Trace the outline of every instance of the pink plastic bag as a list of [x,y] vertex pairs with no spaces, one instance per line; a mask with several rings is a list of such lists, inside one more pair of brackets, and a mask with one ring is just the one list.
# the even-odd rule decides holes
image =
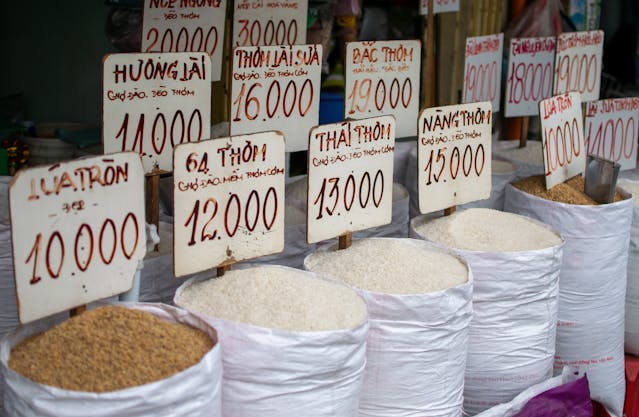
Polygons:
[[584,376],[574,381],[569,382],[548,390],[534,397],[526,403],[522,410],[512,417],[564,417],[568,416],[575,417],[593,417],[593,411],[587,377]]

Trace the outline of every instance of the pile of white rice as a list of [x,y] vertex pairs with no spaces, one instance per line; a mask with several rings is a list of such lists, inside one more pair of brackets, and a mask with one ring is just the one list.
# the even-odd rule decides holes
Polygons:
[[454,256],[425,246],[422,242],[411,239],[389,239],[380,238],[355,240],[350,248],[340,250],[316,251],[305,260],[305,268],[315,272],[325,274],[354,287],[375,292],[393,294],[423,294],[446,289],[465,283],[468,279],[468,270],[465,264]]
[[518,148],[519,141],[509,141],[509,143],[505,144],[503,149],[497,148],[493,150],[495,154],[510,160],[518,161],[533,165],[543,165],[542,141],[527,141],[525,148]]
[[509,174],[513,173],[517,170],[517,166],[511,162],[501,160],[497,159],[492,159],[491,163],[492,173],[495,174]]
[[530,219],[520,215],[482,208],[474,208],[457,212],[452,215],[418,223],[414,225],[416,232],[432,241],[438,242],[449,247],[465,250],[503,252],[537,250],[552,247],[560,244],[562,240],[560,236],[550,229]]
[[323,331],[353,328],[367,320],[367,308],[365,302],[351,289],[346,286],[318,278],[307,272],[290,268],[273,266],[260,266],[251,268],[228,271],[224,276],[195,283],[187,287],[176,300],[177,304],[191,311],[207,316],[259,326],[294,331]]

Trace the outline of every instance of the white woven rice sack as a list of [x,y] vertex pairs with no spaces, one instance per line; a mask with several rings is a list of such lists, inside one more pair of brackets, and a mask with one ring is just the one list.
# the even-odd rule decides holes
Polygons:
[[505,195],[505,189],[506,185],[512,182],[517,176],[519,172],[519,167],[514,163],[499,159],[492,159],[492,165],[493,172],[491,178],[491,190],[489,198],[461,205],[460,208],[489,208],[503,211]]
[[[194,366],[165,379],[143,385],[110,392],[100,393],[74,391],[43,385],[30,380],[13,371],[8,365],[11,349],[18,343],[31,335],[47,330],[60,321],[48,318],[16,328],[5,336],[0,343],[1,372],[5,383],[4,403],[6,415],[12,417],[115,417],[211,417],[220,415],[222,377],[221,350],[219,342]],[[189,312],[162,304],[120,303],[125,306],[148,312],[166,321],[183,323],[204,331],[214,340],[218,341],[215,329]]]
[[[370,327],[367,344],[367,362],[358,417],[460,417],[462,413],[464,376],[468,338],[468,328],[472,314],[471,296],[473,289],[473,275],[469,267],[467,282],[447,289],[424,294],[393,294],[370,291],[354,288],[368,303]],[[397,240],[424,250],[450,254],[450,253],[427,242],[414,239],[374,239],[382,241]],[[353,259],[353,268],[360,262],[367,262],[366,259]],[[331,250],[331,245],[320,247],[317,252]],[[311,254],[305,261],[305,268],[310,268]]]
[[[475,415],[495,405],[510,401],[523,390],[552,376],[557,312],[557,296],[563,243],[555,246],[540,249],[520,251],[487,251],[454,249],[472,268],[474,277],[473,304],[473,318],[469,327],[468,357],[465,373],[464,412],[469,415]],[[434,241],[418,231],[418,226],[429,220],[426,215],[411,219],[411,236]]]
[[618,186],[633,195],[635,203],[633,211],[633,220],[631,225],[630,238],[627,272],[627,282],[625,312],[625,352],[635,355],[639,355],[639,181],[635,181],[623,179],[618,181]]
[[9,225],[9,207],[8,192],[9,184],[12,178],[11,176],[0,176],[0,225]]
[[634,201],[630,198],[615,203],[593,206],[581,206],[550,201],[528,194],[510,185],[506,189],[505,210],[538,219],[559,231],[565,240],[565,244],[560,279],[558,320],[556,342],[555,373],[560,372],[564,365],[573,365],[588,375],[592,398],[602,404],[613,417],[621,417],[623,410],[625,388],[624,367],[624,314],[628,253]]
[[[358,406],[366,357],[366,338],[368,331],[368,323],[364,312],[363,321],[353,328],[317,331],[297,331],[254,325],[198,314],[205,321],[215,327],[222,341],[222,355],[224,368],[222,402],[222,417],[354,417]],[[175,294],[175,304],[182,305],[188,287],[204,280],[200,278],[189,279]],[[248,268],[271,268],[303,274],[307,277],[316,278],[315,274],[286,267],[256,265]],[[305,320],[292,314],[290,321]],[[289,307],[283,304],[279,310]],[[257,303],[257,299],[248,301]],[[260,320],[269,320],[267,316]]]

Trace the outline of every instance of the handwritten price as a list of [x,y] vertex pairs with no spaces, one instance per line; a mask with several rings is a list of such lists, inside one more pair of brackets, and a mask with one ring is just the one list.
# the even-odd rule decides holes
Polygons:
[[488,63],[476,65],[467,61],[466,66],[466,72],[464,98],[464,102],[493,101],[497,97],[498,79],[497,62],[495,61]]
[[[172,147],[185,142],[200,141],[202,137],[203,129],[202,115],[199,109],[194,109],[188,117],[188,122],[182,110],[177,110],[173,115],[168,117],[170,122],[167,121],[167,117],[161,112],[156,114],[149,126],[145,113],[142,113],[137,116],[137,122],[130,123],[131,118],[129,113],[125,113],[121,125],[114,139],[122,141],[121,150],[132,150],[142,154],[148,153],[148,146],[143,145],[150,138],[151,146],[156,155],[162,154],[168,138]],[[145,127],[150,128],[150,137],[145,136]],[[133,139],[132,145],[128,140]],[[131,130],[129,124],[133,125]]]
[[591,120],[588,124],[588,132],[586,136],[586,143],[588,154],[597,155],[618,162],[621,160],[622,156],[627,159],[632,156],[637,136],[637,129],[634,118],[629,118],[624,121],[621,117],[614,119],[609,119],[604,123],[600,124],[594,133],[593,128],[594,123]]
[[[312,107],[314,92],[314,88],[310,79],[306,79],[298,89],[297,83],[293,80],[289,80],[284,88],[279,80],[273,80],[268,84],[268,88],[260,82],[256,82],[251,84],[243,83],[237,96],[232,103],[235,109],[233,121],[237,122],[243,120],[254,120],[258,118],[272,118],[278,115],[282,115],[287,118],[292,116],[297,108],[297,113],[300,117],[304,117]],[[264,105],[260,102],[260,97],[264,96],[264,90],[266,90]]]
[[[105,265],[110,265],[117,253],[121,253],[126,259],[131,259],[139,243],[140,231],[139,222],[135,214],[128,212],[119,228],[112,219],[105,219],[99,228],[95,228],[86,223],[82,223],[77,230],[73,239],[69,239],[70,236],[62,237],[65,232],[54,231],[46,237],[41,233],[37,233],[29,253],[24,262],[28,265],[33,262],[31,284],[36,284],[42,280],[43,267],[50,278],[55,279],[59,278],[65,263],[67,251],[72,250],[74,263],[81,272],[85,272],[90,266],[96,251],[99,255],[99,260]],[[67,246],[70,241],[74,242],[72,247]]]
[[150,42],[144,52],[207,52],[210,56],[214,54],[218,45],[219,37],[217,27],[211,27],[205,35],[203,27],[196,27],[192,34],[187,27],[181,27],[175,37],[173,29],[169,28],[164,29],[160,41],[160,31],[156,28],[151,28],[146,35],[146,40]]
[[[449,148],[445,147],[438,149],[435,158],[435,150],[431,148],[424,170],[427,174],[427,180],[426,185],[430,185],[434,182],[453,180],[457,179],[461,165],[463,177],[468,178],[473,171],[478,178],[483,171],[485,163],[485,152],[483,144],[479,144],[475,149],[470,145],[466,145],[462,154],[458,147],[454,146],[450,152],[448,152]],[[443,174],[451,174],[446,176],[442,179]],[[444,170],[448,164],[448,170]],[[434,165],[438,165],[437,169]]]
[[597,81],[600,75],[596,54],[585,54],[580,54],[564,55],[560,57],[555,72],[555,94],[570,91],[578,91],[583,94],[586,93],[593,93],[597,85]]
[[[407,77],[401,84],[397,78],[393,78],[390,84],[390,88],[387,88],[386,83],[383,79],[378,79],[374,89],[374,105],[378,112],[386,108],[387,101],[391,109],[396,109],[400,103],[403,108],[407,109],[411,102],[413,91],[411,79]],[[371,95],[373,91],[373,81],[369,78],[361,80],[355,80],[351,91],[347,97],[347,102],[350,103],[349,110],[349,114],[353,114],[357,112],[365,112],[370,109]]]
[[521,62],[516,64],[511,63],[511,75],[508,80],[509,89],[508,96],[509,103],[518,104],[522,102],[531,102],[537,103],[541,100],[550,97],[552,93],[552,77],[553,73],[551,63],[541,64],[525,63]]
[[579,123],[577,119],[573,117],[572,121],[567,121],[562,125],[543,129],[546,140],[546,146],[544,152],[544,156],[546,164],[546,176],[549,176],[559,168],[566,166],[579,157],[581,153],[581,144],[583,139],[580,134]]
[[324,178],[320,189],[313,202],[313,206],[317,208],[317,213],[316,220],[322,219],[325,214],[329,216],[340,215],[345,212],[349,212],[357,200],[361,209],[365,209],[371,201],[375,207],[379,207],[382,201],[384,190],[384,176],[382,170],[377,170],[372,180],[370,172],[366,171],[356,180],[353,174],[348,175],[345,181],[341,181],[339,177]]
[[251,21],[248,19],[238,19],[241,28],[238,34],[239,38],[236,42],[236,46],[252,46],[289,45],[293,45],[297,43],[298,33],[298,25],[297,20],[278,20],[276,24],[272,19],[269,19],[262,29],[262,23],[258,20]]

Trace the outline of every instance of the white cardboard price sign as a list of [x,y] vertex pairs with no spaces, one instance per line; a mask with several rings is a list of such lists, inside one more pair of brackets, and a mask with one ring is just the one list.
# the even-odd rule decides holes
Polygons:
[[233,46],[262,46],[306,44],[306,32],[308,0],[290,0],[282,1],[260,0],[235,0],[233,17]]
[[547,190],[585,171],[586,155],[584,140],[580,93],[576,92],[569,92],[541,101],[539,105],[542,133],[542,145],[546,182]]
[[212,67],[211,81],[220,80],[222,63],[224,29],[226,13],[226,0],[144,0],[144,7],[142,42],[142,52],[205,52],[211,57]]
[[95,157],[19,171],[13,179],[9,191],[15,280],[20,322],[25,323],[97,300],[124,292],[131,288],[138,263],[145,256],[146,246],[144,190],[144,175],[139,156],[131,152]]
[[488,101],[492,102],[492,111],[497,113],[500,109],[501,68],[503,43],[503,32],[502,34],[473,37],[466,38],[464,81],[462,103],[470,103]]
[[234,49],[233,60],[231,117],[230,128],[232,135],[245,134],[273,130],[281,131],[286,139],[286,151],[290,152],[308,149],[307,135],[311,128],[318,124],[322,52],[321,45],[294,45],[289,46],[238,47]]
[[285,162],[284,137],[278,132],[264,132],[256,134],[215,139],[195,144],[186,144],[176,147],[174,157],[174,272],[177,277],[223,265],[282,251],[284,246],[284,206]]
[[556,96],[570,91],[577,91],[581,93],[581,102],[598,100],[600,92],[600,82],[602,67],[602,60],[604,31],[598,30],[583,32],[569,32],[560,34],[557,38],[557,51],[555,65],[554,87],[553,91]]
[[[433,0],[433,8],[434,14],[449,12],[455,12],[459,11],[459,0]],[[420,15],[428,15],[428,0],[421,0],[420,5]]]
[[418,182],[419,208],[421,213],[427,213],[478,200],[489,198],[491,189],[491,141],[492,111],[490,102],[481,102],[423,109],[419,119],[418,166]]
[[395,139],[395,121],[393,116],[381,116],[372,118],[317,126],[311,132],[309,138],[307,240],[309,244],[348,233],[390,223],[392,214],[393,159]]
[[375,116],[391,114],[395,116],[397,129],[396,133],[397,137],[416,136],[415,122],[419,108],[421,45],[419,40],[401,40],[403,41],[353,42],[347,44],[346,55],[346,79],[345,118],[353,118],[358,119]]
[[621,165],[621,170],[635,169],[637,160],[637,143],[639,128],[639,97],[594,101],[587,104],[585,146],[589,155],[594,155],[617,162]]
[[556,42],[554,37],[545,37],[543,38],[512,38],[510,42],[508,72],[506,84],[505,117],[533,116],[538,114],[538,102],[552,96]]
[[170,171],[172,167],[172,152],[175,145],[186,142],[195,142],[210,138],[211,81],[211,59],[204,53],[170,53],[164,54],[147,53],[143,54],[111,54],[103,60],[103,142],[105,154],[126,151],[135,151],[141,155],[145,172],[150,172],[156,163],[161,170]]

